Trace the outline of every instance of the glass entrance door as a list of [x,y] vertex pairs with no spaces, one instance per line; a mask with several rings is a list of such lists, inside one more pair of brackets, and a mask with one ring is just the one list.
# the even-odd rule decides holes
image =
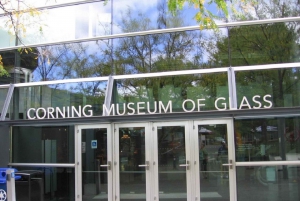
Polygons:
[[[84,125],[77,128],[79,136],[78,136],[81,149],[81,153],[78,153],[79,169],[78,167],[79,177],[78,182],[81,182],[81,187],[78,191],[77,199],[84,201],[103,201],[112,200],[112,180],[113,182],[112,171],[113,167],[112,162],[112,135],[110,125]],[[82,199],[80,199],[80,195],[82,195]],[[77,152],[80,152],[78,149]]]
[[207,201],[211,200],[218,201],[226,201],[235,200],[235,168],[233,165],[235,160],[234,153],[234,149],[233,130],[231,120],[215,120],[211,121],[194,121],[194,133],[191,139],[194,143],[193,148],[195,157],[199,161],[196,166],[196,170],[197,176],[195,193],[197,198],[200,196],[200,201]]
[[78,126],[79,135],[77,145],[78,164],[82,164],[75,168],[78,176],[77,201],[97,200],[102,201],[110,200],[123,201],[127,200],[143,201],[158,200],[169,201],[190,201],[197,200],[236,201],[236,186],[233,129],[232,120],[206,120],[204,121],[179,121],[158,123],[154,122],[101,125],[90,125]]
[[128,200],[142,201],[149,200],[150,193],[151,177],[152,166],[150,163],[151,158],[152,142],[150,138],[147,124],[140,124],[136,123],[134,124],[115,124],[115,132],[114,151],[115,149],[114,157],[117,165],[115,173],[116,173],[116,200],[125,201],[125,200],[130,201]]
[[157,162],[155,178],[157,179],[156,186],[156,194],[155,198],[159,200],[175,200],[182,201],[191,200],[191,188],[192,188],[190,175],[191,171],[190,139],[188,122],[169,122],[167,123],[153,123],[153,129],[152,136],[155,138],[154,143],[155,149],[154,163]]

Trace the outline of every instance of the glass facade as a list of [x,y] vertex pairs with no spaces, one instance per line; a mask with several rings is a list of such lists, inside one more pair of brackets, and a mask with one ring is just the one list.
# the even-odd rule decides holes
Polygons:
[[[122,75],[173,71],[182,70],[201,69],[216,68],[234,66],[251,66],[267,64],[275,64],[299,62],[299,52],[297,26],[298,22],[291,22],[254,25],[231,27],[227,29],[221,28],[216,32],[202,30],[157,34],[153,34],[138,36],[126,37],[96,41],[39,47],[33,48],[29,54],[12,51],[6,51],[1,53],[4,65],[9,69],[10,75],[9,79],[5,77],[1,78],[2,83],[12,83],[57,80],[75,78],[107,76],[111,74]],[[284,69],[282,75],[278,75],[280,77],[285,75]]]
[[[74,191],[75,187],[75,177],[74,168],[47,167],[18,167],[18,173],[15,174],[22,177],[18,180],[15,183],[16,196],[20,200],[71,200],[75,200],[75,195]],[[28,188],[29,184],[28,183],[28,177],[21,174],[27,174],[31,176],[31,193],[29,193]]]
[[43,126],[34,126],[22,127],[15,126],[12,130],[12,162],[17,163],[74,163],[75,158],[74,151],[74,127],[70,126],[53,126],[49,127]]
[[236,120],[235,124],[236,156],[237,161],[295,161],[299,160],[300,148],[299,117],[281,117],[276,118],[264,119],[258,119]]
[[[251,195],[251,200],[255,200],[259,201],[266,200],[286,200],[290,201],[299,199],[299,182],[298,184],[299,176],[299,166],[263,166],[259,167],[237,167],[237,184],[238,188],[237,197],[238,200],[249,200],[249,195]],[[284,168],[288,171],[286,172],[281,170]]]
[[[227,75],[226,73],[217,73],[213,74],[203,74],[183,75],[163,77],[153,78],[120,80],[116,81],[116,91],[117,91],[115,103],[117,108],[116,114],[120,115],[129,114],[146,114],[181,112],[185,112],[217,110],[224,110],[229,109]],[[213,79],[213,82],[208,81]]]
[[15,89],[12,99],[13,103],[10,109],[10,115],[11,119],[48,119],[67,118],[95,116],[102,115],[102,106],[104,102],[105,95],[106,81],[101,81],[97,82],[88,82],[72,83],[52,85],[42,86],[24,87]]
[[[55,167],[55,164],[74,164],[75,159],[74,136],[74,126],[52,126],[16,126],[12,127],[12,131],[11,140],[12,144],[11,161],[13,163],[20,163],[24,165],[16,167],[17,170],[16,175],[22,178],[15,181],[16,191],[16,196],[21,200],[51,200],[55,199],[74,200],[75,178],[74,168],[62,167]],[[29,167],[23,164],[53,164],[53,167],[49,166],[37,165]],[[28,190],[30,184],[31,190],[29,194]],[[31,183],[29,184],[27,180],[31,180]],[[29,175],[31,178],[28,179]]]
[[240,109],[262,108],[281,107],[294,107],[299,106],[299,96],[298,91],[299,82],[298,80],[299,68],[290,68],[288,69],[276,69],[253,71],[244,71],[236,73],[236,79],[237,97]]
[[[87,38],[112,34],[128,33],[169,28],[174,28],[199,25],[196,20],[197,8],[186,5],[175,16],[170,13],[167,6],[167,1],[153,0],[155,1],[121,0],[102,1],[97,0],[81,1],[67,1],[62,0],[58,1],[29,1],[25,4],[21,2],[12,4],[12,8],[28,9],[32,7],[41,8],[35,15],[35,17],[31,17],[32,13],[28,15],[25,13],[19,16],[19,23],[21,27],[26,26],[26,31],[21,28],[22,42],[27,45],[32,44],[77,39]],[[245,5],[241,2],[234,6],[240,12],[233,12],[231,2],[227,2],[227,8],[230,10],[227,19],[224,14],[217,9],[215,4],[209,5],[205,5],[209,12],[219,17],[219,23],[272,19],[276,18],[297,17],[299,12],[299,4],[297,0],[280,1],[276,0],[258,0],[256,3]],[[7,39],[9,38],[13,40],[2,41],[1,47],[10,47],[16,45],[14,41],[15,35],[12,33],[12,28],[8,26],[2,26],[3,31],[0,34]],[[1,19],[4,23],[8,21],[8,17],[1,15]],[[88,15],[83,14],[88,12]]]

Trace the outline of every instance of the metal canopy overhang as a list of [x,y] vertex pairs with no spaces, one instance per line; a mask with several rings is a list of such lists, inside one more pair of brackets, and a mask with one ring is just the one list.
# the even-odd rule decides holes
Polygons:
[[0,121],[0,125],[19,126],[31,126],[54,125],[52,126],[61,125],[91,124],[100,123],[113,123],[124,122],[122,123],[131,122],[143,122],[150,121],[154,122],[163,120],[168,121],[199,119],[212,119],[223,118],[246,119],[270,118],[289,117],[300,116],[300,107],[293,107],[289,108],[276,108],[268,109],[236,110],[214,111],[207,111],[184,113],[184,112],[160,114],[129,115],[117,116],[100,116],[80,118],[53,119],[33,120],[18,120]]

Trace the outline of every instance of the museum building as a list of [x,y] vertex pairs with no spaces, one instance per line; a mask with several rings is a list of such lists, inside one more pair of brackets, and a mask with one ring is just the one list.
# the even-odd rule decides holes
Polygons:
[[27,182],[16,181],[17,200],[41,200],[90,201],[94,200],[179,201],[255,201],[291,201],[300,200],[300,24],[298,1],[261,0],[242,16],[231,14],[230,19],[216,20],[217,28],[213,29],[199,27],[198,23],[192,20],[197,11],[188,6],[174,16],[169,13],[164,0],[113,0],[105,2],[95,0],[81,1],[70,0],[62,1],[37,1],[35,5],[40,14],[29,21],[26,15],[21,18],[28,27],[26,35],[15,36],[3,26],[7,17],[0,13],[0,55],[9,75],[0,77],[0,167],[12,167],[20,171],[32,173],[30,192],[24,191],[19,199],[22,185],[29,187]]

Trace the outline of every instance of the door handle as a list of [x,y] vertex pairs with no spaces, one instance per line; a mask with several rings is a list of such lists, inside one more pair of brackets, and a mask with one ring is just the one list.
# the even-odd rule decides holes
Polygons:
[[222,166],[227,166],[231,169],[233,169],[233,167],[232,160],[229,160],[229,164],[222,164]]
[[106,165],[100,165],[100,167],[107,167],[108,170],[111,170],[111,162],[109,160]]
[[181,164],[178,166],[182,167],[186,167],[186,170],[189,170],[189,165],[190,167],[189,161],[186,161],[186,164]]
[[144,162],[147,164],[138,165],[138,167],[146,167],[146,170],[149,170],[149,161]]

